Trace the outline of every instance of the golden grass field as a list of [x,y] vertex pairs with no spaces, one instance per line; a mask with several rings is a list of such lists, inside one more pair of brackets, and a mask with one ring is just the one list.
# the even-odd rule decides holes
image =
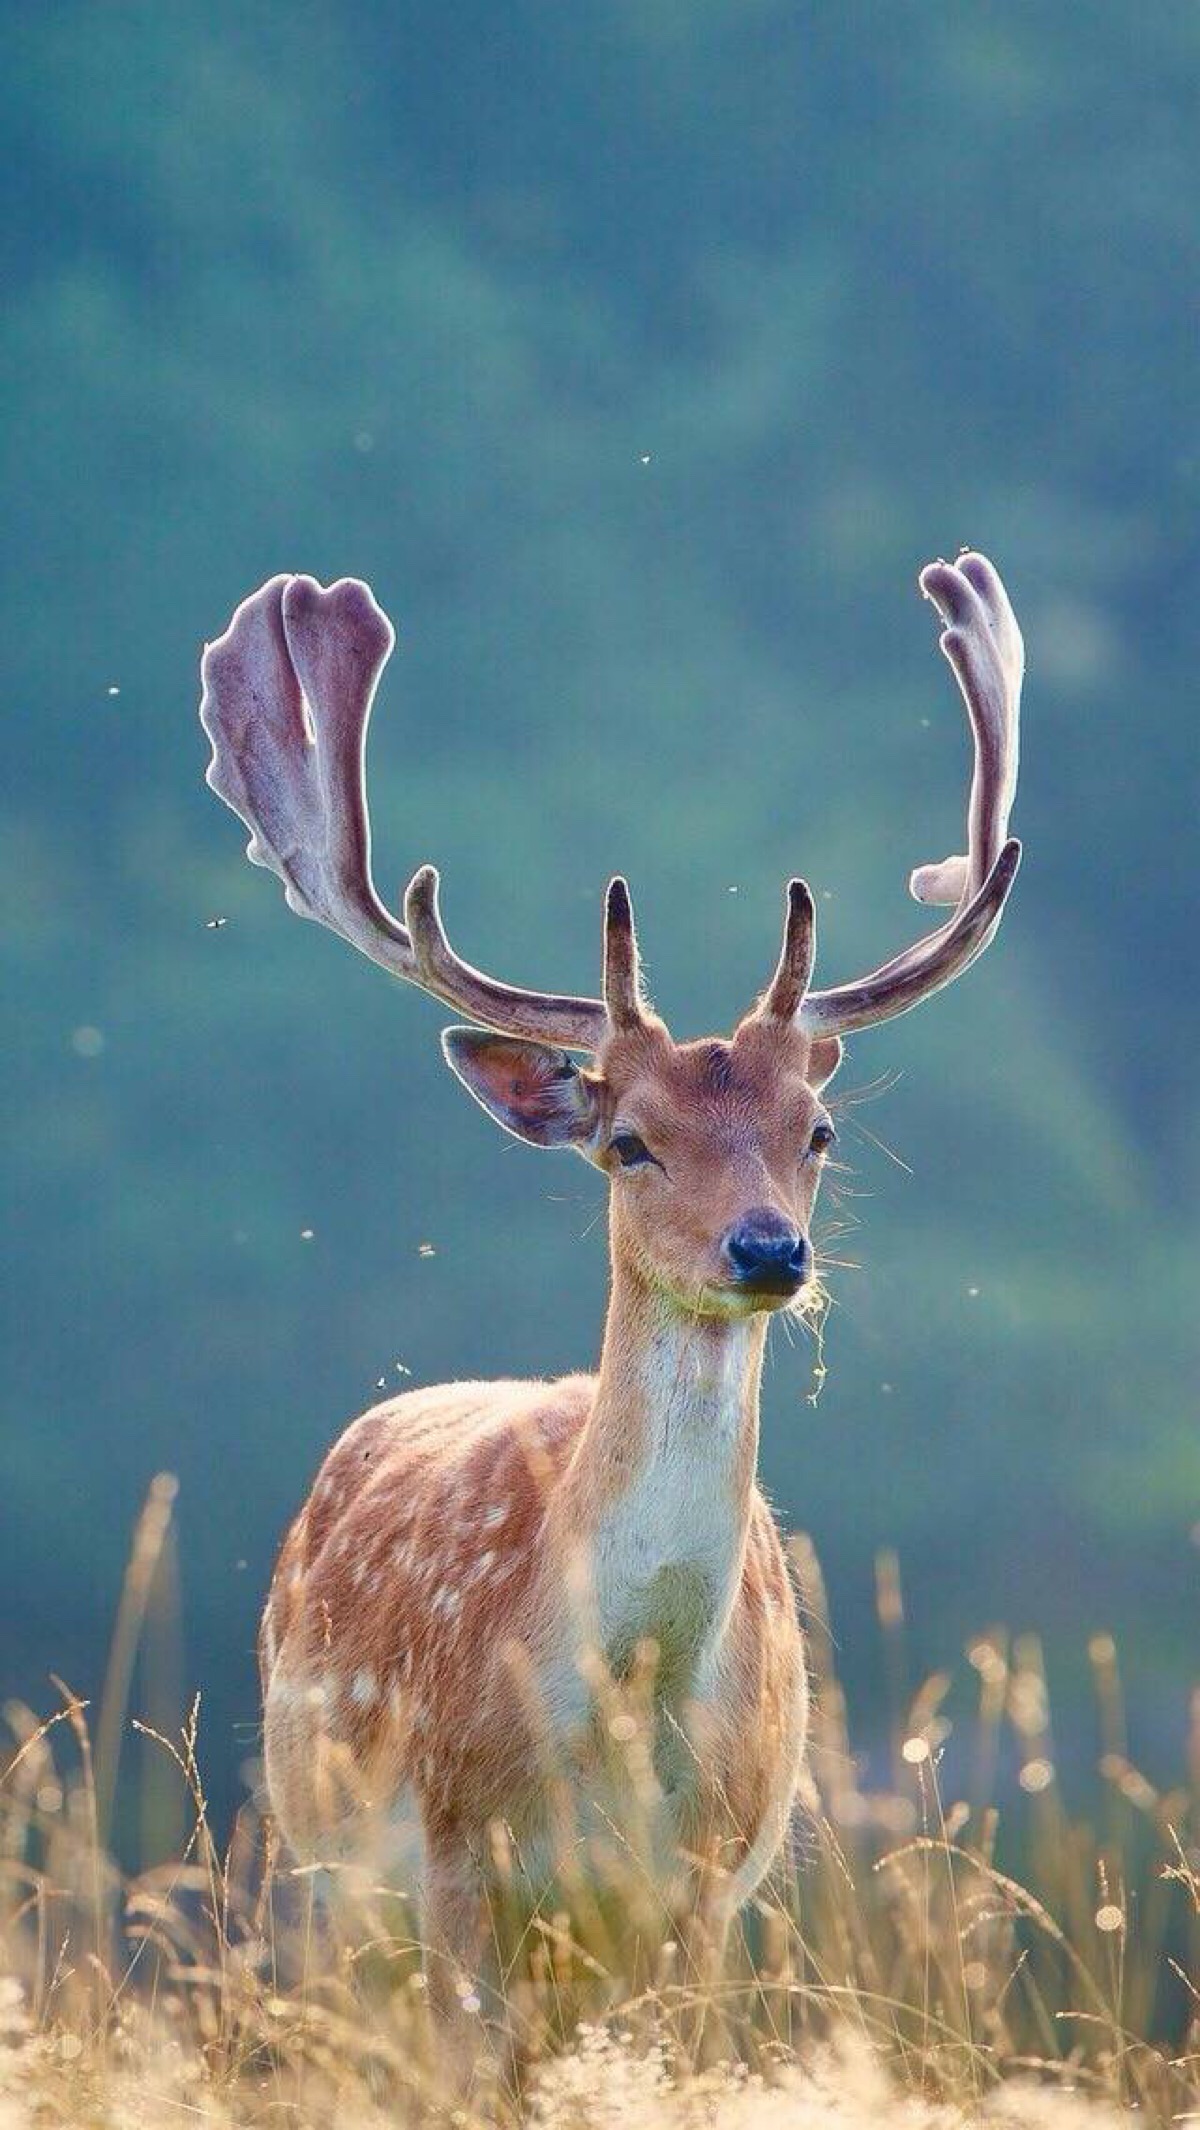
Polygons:
[[[526,2121],[545,2130],[614,2130],[629,2124],[747,2130],[948,2129],[971,2122],[1093,2130],[1133,2114],[1152,2124],[1200,2121],[1200,1701],[1194,1713],[1192,1759],[1170,1794],[1154,1790],[1127,1755],[1115,1651],[1105,1635],[1093,1641],[1100,1747],[1095,1813],[1073,1818],[1060,1792],[1040,1649],[989,1631],[966,1650],[960,1679],[939,1676],[897,1699],[893,1780],[880,1792],[861,1787],[817,1565],[807,1540],[792,1543],[808,1619],[817,1706],[805,1818],[792,1859],[747,1918],[718,1995],[701,2008],[660,1921],[633,1827],[611,1846],[602,1897],[540,1912],[504,1956],[505,2023],[521,2058],[519,2085],[482,2074],[466,2100],[448,2088],[425,2011],[418,1945],[376,1887],[361,1901],[361,1928],[332,1942],[307,1877],[273,1854],[270,1833],[247,1808],[226,1847],[213,1838],[204,1797],[198,1704],[177,1737],[132,1723],[127,1704],[139,1645],[149,1641],[171,1543],[171,1484],[156,1482],[134,1542],[102,1705],[93,1713],[62,1683],[47,1713],[10,1704],[0,1772],[0,2130],[59,2125],[280,2125],[305,2130]],[[172,1855],[129,1877],[109,1860],[107,1830],[129,1745],[134,1813],[160,1856],[173,1814],[183,1814]],[[883,1560],[878,1585],[882,1629],[895,1645],[903,1626],[896,1564]],[[632,1703],[615,1726],[637,1795],[648,1767]],[[615,1950],[614,1916],[645,1945],[647,1969],[632,1993]],[[999,1767],[1019,1770],[1019,1805],[1002,1821],[993,1800]],[[965,1795],[944,1793],[944,1747],[953,1734],[953,1766],[970,1770]],[[689,2054],[702,2009],[704,2069]],[[1024,1859],[1020,1881],[998,1863],[1014,1850]]]

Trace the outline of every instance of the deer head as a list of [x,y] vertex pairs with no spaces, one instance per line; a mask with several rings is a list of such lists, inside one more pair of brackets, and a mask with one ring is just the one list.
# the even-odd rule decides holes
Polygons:
[[601,999],[512,988],[460,959],[440,919],[437,870],[421,866],[405,891],[403,923],[385,909],[372,882],[364,768],[366,733],[377,681],[394,643],[393,629],[364,584],[346,579],[325,589],[308,576],[276,576],[239,607],[226,633],[204,651],[201,719],[214,747],[207,781],[252,831],[247,856],[280,876],[290,908],[325,924],[382,966],[465,1015],[472,1025],[448,1029],[441,1040],[448,1064],[503,1128],[536,1146],[572,1147],[611,1177],[613,1249],[619,1261],[699,1315],[728,1316],[775,1309],[796,1298],[811,1275],[810,1217],[833,1127],[821,1095],[840,1062],[842,1037],[908,1010],[962,973],[993,938],[1019,863],[1020,845],[1006,833],[1016,780],[1023,645],[1000,576],[981,554],[926,566],[919,583],[945,623],[940,642],[965,702],[974,742],[965,854],[917,868],[909,884],[916,900],[951,907],[944,923],[864,977],[828,990],[811,989],[816,941],[813,898],[803,880],[790,882],[780,959],[765,991],[729,1039],[677,1044],[645,1000],[628,886],[616,878],[606,893]]

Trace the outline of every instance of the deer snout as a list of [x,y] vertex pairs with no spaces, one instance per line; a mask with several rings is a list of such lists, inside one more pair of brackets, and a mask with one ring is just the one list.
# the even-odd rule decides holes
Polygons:
[[757,1208],[742,1217],[726,1233],[721,1244],[724,1257],[739,1286],[753,1293],[790,1295],[796,1293],[811,1274],[812,1250],[808,1239],[786,1218],[768,1208]]

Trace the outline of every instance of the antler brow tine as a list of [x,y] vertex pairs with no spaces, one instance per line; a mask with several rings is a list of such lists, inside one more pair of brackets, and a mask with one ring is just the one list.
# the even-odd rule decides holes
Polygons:
[[788,885],[784,933],[778,964],[767,990],[753,1017],[762,1020],[787,1023],[794,1021],[802,1008],[814,966],[816,949],[816,914],[812,893],[805,881],[795,877]]
[[615,1030],[640,1026],[646,1017],[642,994],[640,961],[629,888],[623,876],[614,876],[606,893],[604,928],[604,999],[610,1026]]

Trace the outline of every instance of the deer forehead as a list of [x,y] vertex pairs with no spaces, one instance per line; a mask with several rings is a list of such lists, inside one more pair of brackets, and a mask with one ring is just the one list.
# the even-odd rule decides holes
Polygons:
[[710,1039],[678,1045],[667,1039],[649,1050],[643,1045],[631,1056],[620,1053],[605,1057],[603,1069],[615,1117],[653,1132],[683,1135],[701,1144],[720,1139],[737,1143],[769,1134],[773,1128],[789,1129],[819,1107],[819,1099],[807,1085],[804,1070],[807,1045],[802,1041],[739,1039],[732,1041]]

